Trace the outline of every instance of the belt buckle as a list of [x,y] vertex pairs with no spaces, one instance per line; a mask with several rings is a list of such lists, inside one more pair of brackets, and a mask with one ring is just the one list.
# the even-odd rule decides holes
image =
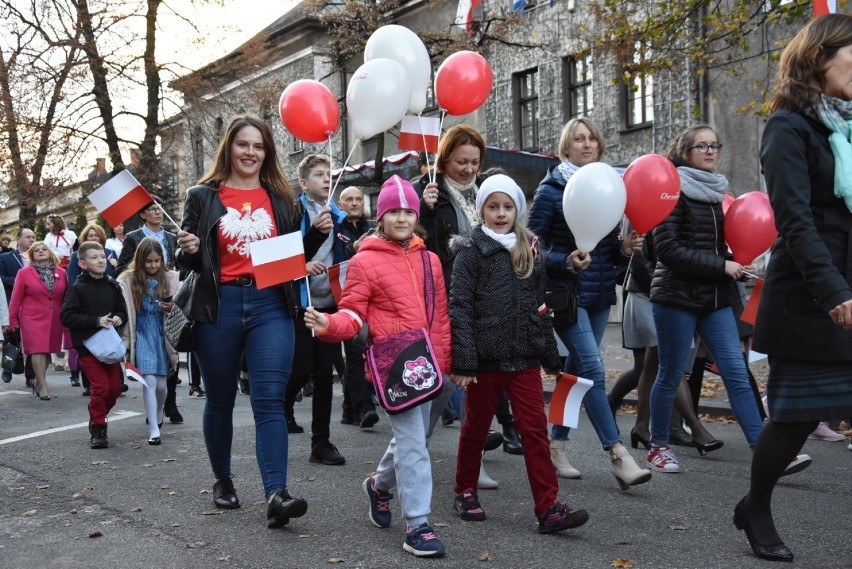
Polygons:
[[240,286],[247,287],[251,286],[255,283],[251,277],[238,277],[237,282]]

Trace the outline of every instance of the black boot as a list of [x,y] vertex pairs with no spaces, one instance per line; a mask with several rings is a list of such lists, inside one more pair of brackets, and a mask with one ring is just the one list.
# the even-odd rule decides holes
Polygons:
[[504,439],[503,446],[503,451],[510,454],[519,455],[523,454],[523,448],[516,428],[514,422],[507,422],[502,425],[503,429],[503,435]]
[[102,449],[108,447],[107,430],[107,425],[99,426],[94,426],[90,425],[90,431],[91,437],[90,444],[90,448],[95,449]]
[[694,444],[691,436],[687,433],[683,427],[683,420],[681,414],[676,409],[672,409],[672,413],[669,431],[669,443],[673,445],[692,447]]

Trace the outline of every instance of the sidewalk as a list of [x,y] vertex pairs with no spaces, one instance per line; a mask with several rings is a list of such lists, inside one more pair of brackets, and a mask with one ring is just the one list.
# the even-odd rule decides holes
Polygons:
[[[612,386],[622,373],[633,367],[633,358],[631,350],[626,349],[622,346],[621,323],[610,323],[607,328],[601,348],[606,373],[607,393],[611,390]],[[711,372],[705,372],[705,378],[704,387],[699,405],[699,413],[715,417],[733,416],[726,392],[719,376]],[[761,388],[764,384],[768,370],[766,359],[750,364],[751,370]],[[545,377],[544,382],[545,400],[549,401],[556,383],[551,378]],[[624,405],[636,405],[637,401],[635,390],[624,399]]]

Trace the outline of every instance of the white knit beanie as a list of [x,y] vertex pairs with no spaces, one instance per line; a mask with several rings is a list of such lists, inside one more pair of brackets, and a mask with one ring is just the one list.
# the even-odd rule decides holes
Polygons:
[[477,214],[481,220],[483,206],[490,195],[496,192],[502,192],[508,195],[514,202],[517,212],[516,219],[520,220],[526,214],[526,198],[522,189],[518,186],[516,182],[508,176],[503,174],[495,174],[487,178],[479,187],[477,192],[475,205]]

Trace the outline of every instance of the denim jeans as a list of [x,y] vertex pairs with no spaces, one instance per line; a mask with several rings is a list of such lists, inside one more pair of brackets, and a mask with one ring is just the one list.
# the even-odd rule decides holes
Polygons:
[[[554,326],[555,331],[570,353],[566,367],[579,376],[593,381],[593,385],[586,394],[583,401],[586,411],[604,449],[621,442],[619,432],[608,403],[605,387],[605,372],[600,353],[600,347],[607,324],[610,311],[609,307],[591,310],[578,306],[576,323],[568,326]],[[552,440],[568,440],[569,428],[554,424],[551,435]]]
[[756,402],[750,387],[733,311],[729,306],[707,313],[700,313],[672,306],[654,303],[652,309],[657,332],[659,356],[659,370],[651,392],[651,427],[652,443],[657,446],[667,446],[672,406],[678,386],[682,381],[693,338],[697,331],[712,355],[725,385],[733,412],[749,444],[754,446],[762,429],[762,424]]
[[214,324],[200,323],[198,333],[199,346],[196,352],[207,396],[203,418],[204,437],[214,476],[219,479],[231,476],[231,451],[233,435],[233,413],[242,356],[245,352],[251,382],[250,399],[254,416],[257,460],[266,495],[286,488],[288,440],[284,415],[284,397],[293,359],[294,331],[293,322],[286,310],[283,292],[277,286],[260,290],[254,286],[222,285],[219,290],[219,321]]

